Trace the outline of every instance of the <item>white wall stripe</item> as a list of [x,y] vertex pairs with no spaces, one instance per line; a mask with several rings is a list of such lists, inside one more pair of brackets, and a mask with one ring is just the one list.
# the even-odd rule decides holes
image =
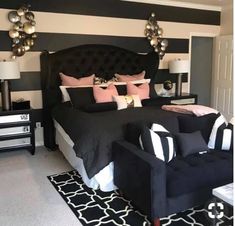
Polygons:
[[166,69],[170,68],[168,66],[168,62],[175,59],[188,60],[189,58],[189,54],[176,53],[172,54],[168,53],[170,54],[165,54],[164,58],[162,59],[164,60],[161,60],[159,65],[159,69]]
[[[40,56],[41,52],[34,51],[36,52],[26,52],[24,56],[22,57],[18,57],[17,60],[19,61],[20,67],[20,71],[23,72],[30,72],[28,71],[35,72],[33,71],[37,72],[40,71]],[[11,59],[12,53],[13,52],[5,51],[0,51],[0,61],[5,60],[3,59],[9,60]]]
[[[34,109],[42,109],[42,92],[40,91],[19,91],[15,92],[11,92],[11,97],[12,101],[14,101],[20,98],[22,98],[26,100],[30,100],[31,107]],[[1,106],[1,102],[0,104]]]
[[[54,33],[78,34],[101,35],[119,36],[136,37],[145,37],[144,32],[146,20],[133,19],[119,18],[108,17],[94,16],[78,15],[70,14],[52,13],[42,12],[34,12],[35,14],[37,24],[36,29],[37,32]],[[173,22],[169,22],[159,21],[159,25],[164,29],[163,37],[184,39],[190,37],[190,32],[204,32],[208,33],[219,34],[220,30],[220,26],[212,25],[194,24]],[[0,20],[0,29],[8,31],[11,25],[6,16],[6,17]],[[0,9],[0,15],[7,15],[10,10],[4,9]]]

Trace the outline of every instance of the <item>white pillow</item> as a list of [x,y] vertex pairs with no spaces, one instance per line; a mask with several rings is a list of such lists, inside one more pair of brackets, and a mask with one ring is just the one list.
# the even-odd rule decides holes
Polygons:
[[211,132],[208,144],[208,146],[210,149],[223,150],[230,150],[232,149],[233,141],[233,119],[228,123],[224,116],[223,115],[219,113],[217,119],[216,119]]
[[148,127],[144,128],[143,129],[139,138],[139,140],[141,148],[147,150],[151,153],[155,154],[155,156],[163,161],[168,162],[172,160],[175,155],[174,141],[172,136],[169,131],[165,129],[166,128],[161,125],[156,123],[153,123],[151,129],[147,128]]
[[117,103],[118,110],[124,109],[130,107],[142,107],[141,101],[138,95],[128,95],[124,96],[113,96],[113,100]]
[[[135,84],[136,84],[150,83],[150,81],[152,79],[139,79],[141,80],[130,81],[130,83]],[[126,82],[113,82],[114,85],[125,85],[128,83]]]

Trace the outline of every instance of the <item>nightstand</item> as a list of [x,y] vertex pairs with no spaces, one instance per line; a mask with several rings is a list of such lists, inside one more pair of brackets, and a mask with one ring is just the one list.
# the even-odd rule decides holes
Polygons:
[[34,123],[32,115],[32,110],[30,109],[25,109],[23,110],[14,110],[4,111],[0,110],[0,153],[3,151],[8,151],[15,150],[26,149],[30,151],[33,156],[35,152],[35,142],[34,127]]
[[155,98],[145,99],[147,100],[142,101],[143,106],[159,106],[173,104],[181,105],[186,104],[197,104],[197,99],[198,99],[196,94],[192,94],[184,93],[180,96],[175,96],[165,97],[159,96]]
[[182,93],[182,95],[180,96],[175,96],[169,97],[170,101],[169,99],[170,104],[182,105],[187,104],[197,104],[197,102],[198,96],[196,94]]

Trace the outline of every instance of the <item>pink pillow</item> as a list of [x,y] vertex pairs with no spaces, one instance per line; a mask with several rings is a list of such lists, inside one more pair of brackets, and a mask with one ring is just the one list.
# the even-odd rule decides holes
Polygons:
[[131,75],[125,75],[115,74],[115,76],[118,80],[118,82],[125,82],[139,80],[144,79],[145,75],[145,71],[140,72],[142,73]]
[[104,89],[100,87],[97,85],[93,86],[93,94],[96,101],[96,103],[112,102],[113,101],[112,97],[115,96],[119,95],[118,94],[116,87],[112,84],[111,84],[105,89]]
[[60,77],[62,81],[62,86],[74,86],[89,85],[93,85],[94,81],[94,76],[95,76],[94,74],[90,76],[84,77],[78,79],[70,76],[68,76],[62,73],[59,73]]
[[148,99],[149,97],[150,90],[149,85],[148,83],[144,83],[138,86],[135,85],[129,82],[127,82],[127,95],[139,95],[139,96],[141,100],[144,99]]

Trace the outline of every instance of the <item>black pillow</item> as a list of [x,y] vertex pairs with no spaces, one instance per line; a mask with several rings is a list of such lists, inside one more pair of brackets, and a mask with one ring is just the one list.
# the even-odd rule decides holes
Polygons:
[[[117,89],[119,95],[127,95],[127,86],[125,85],[115,85],[115,86]],[[150,89],[150,94],[149,92],[150,98],[154,98],[158,97],[158,96],[155,90],[154,86],[155,85],[150,83],[149,85]],[[141,84],[135,84],[137,87],[143,84],[144,83],[139,83]]]
[[178,147],[178,152],[184,157],[185,157],[191,154],[207,151],[209,150],[205,141],[202,136],[201,132],[199,131],[195,131],[197,132],[189,133],[180,133],[176,134],[176,140]]
[[214,123],[217,118],[217,114],[212,113],[206,115],[197,117],[195,116],[178,116],[179,124],[179,131],[182,133],[191,133],[197,131],[201,131],[202,136],[204,139],[206,143],[208,143],[212,128],[213,128]]
[[127,95],[127,89],[126,85],[115,85],[115,86],[117,90],[119,95]]
[[98,103],[86,105],[83,107],[82,108],[83,111],[91,113],[94,112],[99,112],[108,111],[117,110],[117,103],[115,102],[107,102],[105,103]]
[[80,109],[87,105],[94,104],[95,102],[95,100],[93,94],[93,88],[91,87],[81,87],[79,88],[67,88],[67,90],[69,94],[71,101],[73,107],[79,109]]

